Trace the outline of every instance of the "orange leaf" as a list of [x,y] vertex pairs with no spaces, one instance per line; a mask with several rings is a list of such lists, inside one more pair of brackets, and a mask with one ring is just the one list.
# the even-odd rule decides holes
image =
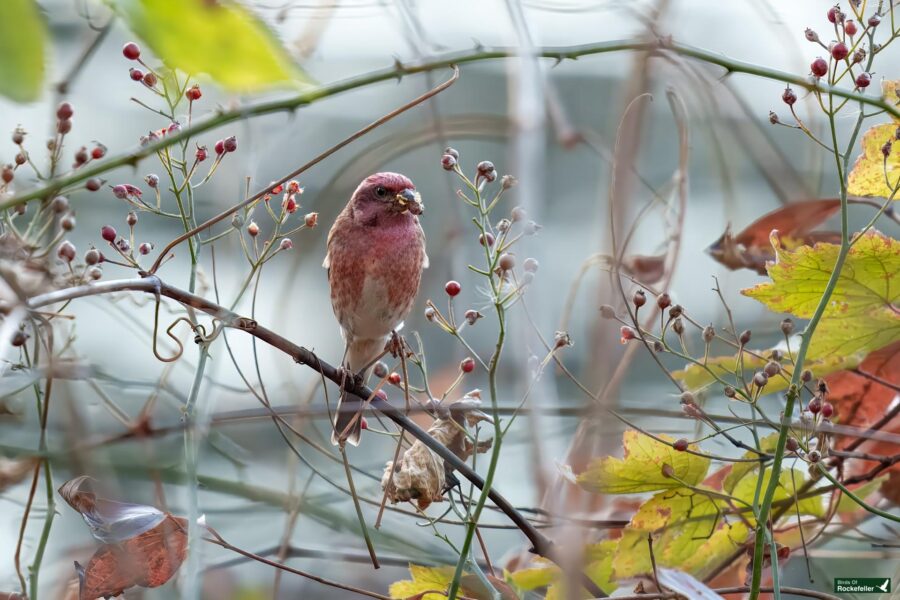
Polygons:
[[817,242],[839,241],[840,235],[834,232],[811,232],[811,230],[837,212],[840,207],[840,199],[816,199],[788,204],[761,217],[739,233],[732,235],[729,227],[725,232],[708,250],[713,258],[731,269],[749,268],[765,275],[765,262],[774,259],[774,252],[770,240],[770,233],[777,229],[781,239],[785,245],[811,245]]
[[119,544],[107,544],[98,549],[85,567],[76,564],[80,582],[80,600],[92,600],[120,595],[124,590],[134,586],[151,588],[163,585],[176,573],[185,558],[187,550],[187,520],[167,515],[164,521],[154,528]]

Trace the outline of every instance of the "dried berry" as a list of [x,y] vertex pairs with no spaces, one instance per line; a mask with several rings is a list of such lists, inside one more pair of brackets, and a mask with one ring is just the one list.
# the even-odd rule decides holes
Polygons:
[[486,243],[490,247],[494,245],[495,240],[493,235],[488,232],[479,235],[479,242],[483,247]]
[[684,438],[679,438],[673,443],[673,447],[676,451],[683,452],[687,450],[689,446],[688,440]]
[[661,293],[657,298],[657,306],[662,310],[668,308],[671,304],[671,299],[668,293]]
[[155,73],[151,72],[147,72],[143,77],[143,83],[149,87],[153,87],[157,84],[158,79]]
[[208,155],[208,151],[206,146],[198,146],[195,154],[195,158],[198,162],[202,162],[206,159]]
[[813,375],[811,371],[807,369],[801,373],[801,380],[803,383],[807,383],[812,380]]
[[153,244],[148,242],[140,243],[138,250],[141,255],[147,255],[153,250],[154,246]]
[[0,172],[0,178],[4,183],[8,183],[12,182],[15,176],[14,174],[14,170],[12,165],[5,165]]
[[51,208],[55,213],[59,214],[64,212],[68,210],[69,206],[69,202],[67,198],[63,196],[57,196],[52,200],[51,204]]
[[600,306],[600,314],[602,318],[608,319],[612,319],[616,318],[616,313],[614,308],[609,305],[605,304]]
[[490,174],[495,172],[495,168],[492,162],[488,161],[480,161],[476,167],[478,175],[486,178]]
[[735,398],[736,396],[736,391],[734,387],[730,386],[726,386],[724,389],[724,395],[729,398]]
[[754,384],[760,388],[764,387],[767,385],[769,377],[764,371],[760,371],[755,373],[753,379]]
[[799,450],[799,443],[796,438],[788,437],[786,441],[785,447],[787,451],[795,453]]
[[133,227],[137,224],[138,220],[137,214],[133,211],[129,211],[126,216],[126,222],[129,227]]
[[442,168],[449,171],[454,169],[457,164],[457,159],[449,154],[444,154],[441,158],[441,164]]
[[516,262],[515,257],[511,254],[506,253],[501,255],[498,261],[498,265],[501,270],[506,271],[512,270],[515,266]]
[[73,214],[69,214],[60,219],[60,228],[65,231],[71,231],[75,229],[76,225],[76,220]]
[[768,377],[773,377],[780,373],[781,369],[781,365],[774,361],[770,361],[764,366],[764,371]]
[[279,244],[279,249],[283,251],[292,249],[293,247],[293,242],[288,238],[283,238]]
[[76,248],[70,241],[66,240],[59,244],[57,251],[57,256],[64,261],[68,263],[75,259],[77,253]]
[[855,83],[857,87],[862,89],[868,87],[871,83],[871,76],[868,72],[863,72],[858,74],[855,80]]
[[317,223],[318,213],[312,212],[305,215],[304,219],[304,223],[306,227],[311,228],[315,227]]
[[95,248],[91,248],[85,253],[84,260],[87,265],[94,265],[100,262],[102,258],[101,253]]
[[642,290],[638,290],[633,294],[632,301],[636,308],[639,308],[646,303],[646,293]]
[[709,344],[713,340],[715,339],[716,335],[715,328],[711,325],[709,325],[703,328],[702,337],[705,343]]
[[532,258],[526,258],[523,264],[523,268],[525,272],[531,273],[535,273],[539,267],[539,263],[536,259]]
[[786,318],[781,322],[780,326],[782,331],[784,335],[791,335],[794,330],[794,323],[790,318]]
[[223,147],[225,152],[232,152],[236,151],[237,147],[237,142],[235,136],[230,136],[223,141]]
[[527,218],[527,213],[524,208],[516,206],[512,209],[511,214],[511,219],[513,223],[522,221]]
[[751,339],[752,335],[750,330],[744,330],[739,337],[739,343],[743,346],[747,344]]
[[95,280],[99,280],[102,276],[102,269],[97,266],[92,266],[87,270],[87,274],[90,279]]
[[479,318],[483,316],[480,312],[470,309],[465,312],[464,318],[470,326],[475,324]]

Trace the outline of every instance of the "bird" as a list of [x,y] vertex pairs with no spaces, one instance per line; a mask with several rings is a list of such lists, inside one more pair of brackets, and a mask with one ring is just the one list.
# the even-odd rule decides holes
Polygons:
[[[419,220],[424,209],[420,195],[409,178],[398,173],[382,172],[367,176],[359,185],[329,231],[326,256],[323,265],[327,270],[332,307],[345,343],[345,350],[342,362],[344,373],[365,380],[374,363],[403,323],[413,306],[419,287],[423,270],[428,267],[425,236]],[[347,442],[358,446],[362,425],[362,401],[358,398],[342,391],[333,422],[332,443],[343,446]]]

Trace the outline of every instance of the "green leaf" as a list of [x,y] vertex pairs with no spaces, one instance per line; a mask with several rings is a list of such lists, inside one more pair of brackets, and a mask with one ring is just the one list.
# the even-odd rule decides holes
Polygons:
[[[781,472],[779,478],[779,484],[776,488],[773,498],[773,502],[784,501],[795,498],[798,490],[802,488],[807,479],[805,474],[801,471],[796,469],[789,469]],[[754,473],[742,478],[733,489],[732,495],[746,503],[752,505],[757,487],[758,476]],[[801,514],[821,517],[825,516],[825,509],[820,495],[798,500],[797,505]],[[771,475],[771,469],[766,468],[762,477],[761,493],[767,488]],[[790,511],[784,514],[789,518],[794,517],[796,512],[792,506]],[[747,513],[747,520],[754,522],[751,514]]]
[[45,24],[37,5],[33,0],[4,0],[0,19],[0,94],[18,102],[28,102],[36,100],[40,95],[45,73],[45,50],[47,35]]
[[268,28],[247,10],[231,0],[182,0],[176,3],[169,0],[114,0],[114,4],[129,26],[166,65],[194,75],[207,74],[225,89],[240,92],[250,92],[284,82],[309,83]]
[[[605,540],[598,543],[590,545],[585,548],[585,558],[586,564],[584,571],[598,587],[607,592],[613,592],[618,586],[611,581],[613,556],[618,543],[616,540]],[[555,581],[549,588],[545,600],[567,600],[572,596],[568,592],[565,578],[557,577]],[[580,598],[592,598],[594,597],[582,588],[580,592]]]
[[[738,462],[732,464],[730,472],[724,478],[722,484],[723,490],[732,495],[736,486],[745,476],[754,471],[758,470],[760,464],[757,462]],[[779,434],[773,433],[761,439],[759,443],[761,452],[772,454],[776,447]],[[751,458],[759,458],[758,454],[748,451],[742,457],[746,459]]]
[[[857,487],[851,491],[860,499],[865,500],[868,496],[877,491],[880,487],[890,476],[884,475]],[[860,505],[854,500],[847,495],[842,493],[837,506],[837,514],[844,514],[852,513],[861,510]]]
[[[815,331],[804,365],[818,378],[837,371],[856,367],[868,354],[900,340],[900,312],[896,308],[900,299],[900,288],[895,279],[900,270],[900,242],[875,230],[871,230],[855,237],[829,303]],[[784,251],[774,239],[776,262],[768,264],[767,269],[772,281],[742,290],[743,294],[761,302],[773,311],[789,313],[797,317],[807,319],[812,316],[825,290],[839,253],[839,245],[824,243]],[[672,374],[689,389],[698,390],[716,381],[715,376],[737,386],[736,374],[740,372],[736,356],[721,356],[708,359],[704,366],[692,364]],[[792,371],[789,364],[782,364],[783,374],[770,379],[764,391],[772,393],[786,389]],[[743,357],[743,371],[746,375],[763,367],[766,360],[745,353]],[[793,338],[790,347],[795,352],[799,347],[799,339]],[[771,355],[772,349],[756,352],[763,356]]]
[[[708,457],[677,451],[669,445],[658,441],[637,431],[628,430],[623,434],[624,458],[606,457],[593,460],[584,471],[577,476],[577,483],[586,489],[600,493],[615,494],[636,493],[679,488],[685,485],[696,485],[704,479],[710,464]],[[664,467],[671,470],[672,476],[664,475]],[[661,435],[659,439],[672,440],[670,437]],[[697,446],[693,445],[689,448],[694,451],[700,450]]]
[[[860,361],[869,353],[900,339],[900,312],[896,307],[900,298],[900,288],[895,279],[900,270],[900,242],[871,229],[854,240],[828,305],[816,330],[809,349],[811,361],[852,356],[852,361]],[[781,251],[776,244],[776,261],[769,264],[767,269],[772,281],[741,291],[746,295],[761,302],[774,311],[790,313],[801,318],[810,318],[818,305],[835,265],[839,250],[838,245],[821,243],[812,247],[804,246],[792,252]]]

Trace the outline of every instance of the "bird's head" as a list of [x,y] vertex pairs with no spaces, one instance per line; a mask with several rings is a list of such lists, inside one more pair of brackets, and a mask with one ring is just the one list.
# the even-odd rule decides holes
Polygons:
[[406,176],[396,173],[385,172],[374,174],[366,178],[359,186],[354,193],[353,199],[356,206],[367,213],[382,214],[405,214],[420,215],[424,210],[420,195],[416,190],[414,185]]

